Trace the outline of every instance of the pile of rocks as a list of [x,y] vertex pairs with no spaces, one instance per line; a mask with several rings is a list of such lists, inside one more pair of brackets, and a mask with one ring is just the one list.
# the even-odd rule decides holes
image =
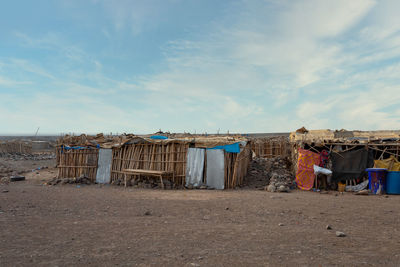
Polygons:
[[77,178],[58,178],[56,177],[45,184],[49,185],[66,184],[85,184],[89,185],[92,184],[91,180],[87,177],[83,175]]
[[36,154],[32,154],[14,153],[0,153],[0,157],[8,159],[17,161],[18,160],[48,160],[55,159],[56,157],[55,153]]
[[278,157],[276,158],[270,159],[271,164],[270,169],[271,177],[268,185],[265,189],[270,192],[290,192],[290,190],[295,188],[294,180],[294,176],[290,169],[290,163],[287,158],[282,158]]
[[12,173],[14,171],[11,168],[0,163],[0,177],[5,176],[6,176]]
[[269,171],[270,167],[270,161],[269,159],[261,158],[254,158],[251,162],[249,167],[248,172],[244,180],[244,183],[242,187],[253,188],[264,188],[265,185],[269,183],[270,175]]

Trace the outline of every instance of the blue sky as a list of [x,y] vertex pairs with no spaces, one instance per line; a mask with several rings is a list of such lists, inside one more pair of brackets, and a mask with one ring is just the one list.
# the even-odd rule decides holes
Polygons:
[[302,126],[312,129],[321,128],[359,130],[400,129],[400,1],[349,0],[301,0],[295,1],[273,0],[225,0],[153,0],[33,1],[12,0],[0,2],[0,134],[32,134],[39,126],[41,134],[115,132],[151,133],[160,129],[173,132],[269,132],[292,131]]

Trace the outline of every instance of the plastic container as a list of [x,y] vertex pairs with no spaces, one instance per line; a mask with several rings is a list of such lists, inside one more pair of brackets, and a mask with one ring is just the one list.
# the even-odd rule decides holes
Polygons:
[[369,168],[365,170],[368,172],[369,184],[369,190],[370,190],[372,194],[384,194],[386,190],[386,177],[387,169],[381,168]]
[[346,184],[339,182],[338,185],[338,191],[340,192],[344,192],[345,190]]
[[387,173],[386,180],[386,190],[387,194],[400,194],[400,171],[390,171]]

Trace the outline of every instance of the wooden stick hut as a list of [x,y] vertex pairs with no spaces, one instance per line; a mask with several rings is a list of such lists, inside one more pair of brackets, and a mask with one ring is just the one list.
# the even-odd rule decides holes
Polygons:
[[[292,161],[293,171],[297,173],[299,166],[299,156],[303,150],[322,155],[323,150],[329,156],[328,163],[325,167],[333,171],[333,182],[343,181],[348,185],[355,185],[366,178],[362,174],[366,168],[376,166],[379,160],[387,159],[391,157],[398,163],[400,155],[400,131],[371,131],[321,130],[307,130],[304,127],[290,134],[291,157]],[[319,187],[316,183],[314,187]]]
[[[100,166],[97,162],[100,162],[99,153],[103,149],[112,149],[111,153],[109,182],[113,182],[119,180],[123,180],[127,170],[162,171],[174,173],[172,182],[177,185],[183,185],[187,184],[187,172],[190,168],[187,163],[190,158],[188,151],[194,149],[203,150],[204,159],[198,163],[202,169],[202,179],[201,183],[205,183],[215,177],[207,177],[208,170],[210,170],[211,166],[207,169],[207,153],[204,153],[209,149],[217,149],[224,155],[220,163],[223,168],[223,188],[227,189],[234,188],[241,185],[246,174],[251,158],[251,150],[249,142],[244,137],[185,137],[174,139],[155,139],[150,136],[141,136],[127,135],[115,137],[105,137],[101,134],[94,137],[82,135],[78,137],[74,137],[68,136],[61,139],[57,147],[57,154],[58,178],[65,178],[77,177],[81,175],[85,175],[94,182]],[[223,149],[227,145],[236,145],[238,150],[233,153]],[[209,165],[214,163],[209,161]]]

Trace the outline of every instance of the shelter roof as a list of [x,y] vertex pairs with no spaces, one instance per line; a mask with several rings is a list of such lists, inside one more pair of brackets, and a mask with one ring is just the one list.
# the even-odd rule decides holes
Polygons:
[[334,131],[329,129],[317,130],[308,130],[303,127],[290,134],[290,142],[295,143],[357,143],[364,144],[376,142],[398,142],[400,139],[400,131],[396,130],[365,131],[360,131],[356,130],[352,131],[348,131],[343,129]]

